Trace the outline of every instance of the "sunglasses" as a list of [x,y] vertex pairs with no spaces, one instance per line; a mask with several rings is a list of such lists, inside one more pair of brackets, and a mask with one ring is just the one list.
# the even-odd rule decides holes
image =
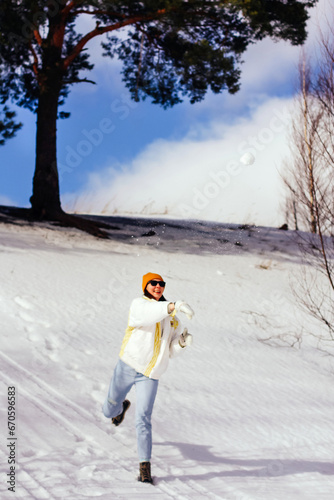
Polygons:
[[165,287],[165,283],[166,284],[164,281],[152,280],[149,282],[152,286],[156,286],[159,285],[161,287]]

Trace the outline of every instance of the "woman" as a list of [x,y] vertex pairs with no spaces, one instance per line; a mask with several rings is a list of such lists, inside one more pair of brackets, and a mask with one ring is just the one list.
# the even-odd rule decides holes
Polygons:
[[152,442],[151,417],[160,377],[167,368],[169,358],[175,355],[192,342],[192,337],[185,328],[181,334],[181,324],[175,315],[182,311],[190,320],[194,313],[190,306],[183,301],[167,302],[163,295],[165,283],[160,274],[148,273],[143,276],[142,287],[144,295],[133,300],[130,308],[128,324],[122,344],[120,354],[120,358],[116,366],[110,384],[108,395],[103,406],[103,412],[106,417],[112,419],[112,423],[116,426],[121,424],[130,405],[126,396],[134,384],[136,388],[136,421],[137,443],[139,459],[139,481],[152,483],[150,462],[151,460]]

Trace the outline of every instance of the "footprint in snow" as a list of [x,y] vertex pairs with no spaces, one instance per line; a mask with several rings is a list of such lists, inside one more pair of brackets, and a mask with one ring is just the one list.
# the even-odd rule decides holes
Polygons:
[[34,373],[38,373],[38,374],[47,368],[48,362],[46,358],[39,355],[35,355],[37,356],[33,356],[31,360],[31,369],[32,369]]
[[32,449],[27,449],[29,450],[24,450],[20,452],[21,456],[26,457],[24,458],[29,458],[35,456],[35,451]]
[[75,363],[70,363],[69,365],[68,363],[68,368],[71,370],[77,370],[79,367],[79,365]]
[[35,319],[33,315],[29,314],[29,311],[32,311],[35,307],[26,297],[22,296],[17,296],[14,298],[14,302],[21,307],[21,309],[18,314],[25,321],[29,323],[37,323],[41,325],[46,328],[48,328],[52,325],[49,322],[39,318],[40,319]]
[[50,351],[54,351],[59,349],[61,343],[59,339],[55,336],[49,336],[49,337],[45,339],[45,343],[46,349],[48,349]]
[[105,389],[106,391],[105,384],[99,383],[94,383],[91,391],[91,395],[92,397],[95,401],[100,403],[103,399],[105,395]]
[[75,437],[75,441],[78,442],[84,442],[85,440],[83,436],[75,435],[77,436],[73,436]]
[[31,323],[35,322],[34,318],[28,313],[25,311],[19,311],[19,314],[20,318],[29,323]]
[[29,310],[35,309],[34,308],[34,306],[24,297],[20,296],[16,296],[14,299],[15,302],[24,309]]
[[[43,340],[42,336],[38,333],[34,331],[33,330],[31,326],[30,325],[30,330],[27,336],[28,340],[32,342],[39,342]],[[27,328],[29,328],[28,326]]]
[[99,391],[102,390],[104,391],[106,388],[106,384],[101,382],[95,382],[93,385],[93,390]]
[[76,472],[76,477],[79,479],[87,479],[87,478],[92,476],[96,468],[96,466],[94,465],[88,465],[81,467],[77,473]]
[[57,353],[55,352],[50,352],[52,353],[48,354],[48,358],[52,361],[55,362],[59,362],[59,357]]
[[37,323],[37,324],[42,326],[45,328],[50,328],[51,326],[51,324],[49,322],[42,319],[37,319],[35,318],[25,310],[21,310],[23,311],[19,311],[19,315],[21,319],[22,319],[28,323]]

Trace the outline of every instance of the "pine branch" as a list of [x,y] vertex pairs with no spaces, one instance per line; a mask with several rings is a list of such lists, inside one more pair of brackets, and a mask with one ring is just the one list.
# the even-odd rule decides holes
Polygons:
[[167,9],[161,9],[154,14],[137,16],[119,22],[112,25],[107,26],[103,27],[98,26],[93,30],[85,35],[77,44],[74,48],[72,52],[64,61],[64,69],[66,70],[76,57],[79,55],[83,48],[89,41],[97,36],[120,29],[126,26],[133,25],[137,23],[145,21],[149,21],[161,17],[167,13]]
[[68,16],[72,11],[78,4],[82,3],[82,0],[73,0],[68,4],[66,5],[62,11],[62,15],[63,19],[68,17]]

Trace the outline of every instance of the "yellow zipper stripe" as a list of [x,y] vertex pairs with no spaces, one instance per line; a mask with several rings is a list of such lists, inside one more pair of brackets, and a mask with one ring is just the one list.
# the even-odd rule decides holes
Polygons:
[[124,337],[122,342],[121,349],[119,356],[123,356],[125,349],[129,341],[134,329],[134,327],[128,326],[126,329]]
[[144,371],[144,375],[148,377],[156,363],[157,360],[160,352],[161,338],[161,324],[160,322],[156,324],[155,336],[154,341],[154,352],[151,360],[145,372]]

